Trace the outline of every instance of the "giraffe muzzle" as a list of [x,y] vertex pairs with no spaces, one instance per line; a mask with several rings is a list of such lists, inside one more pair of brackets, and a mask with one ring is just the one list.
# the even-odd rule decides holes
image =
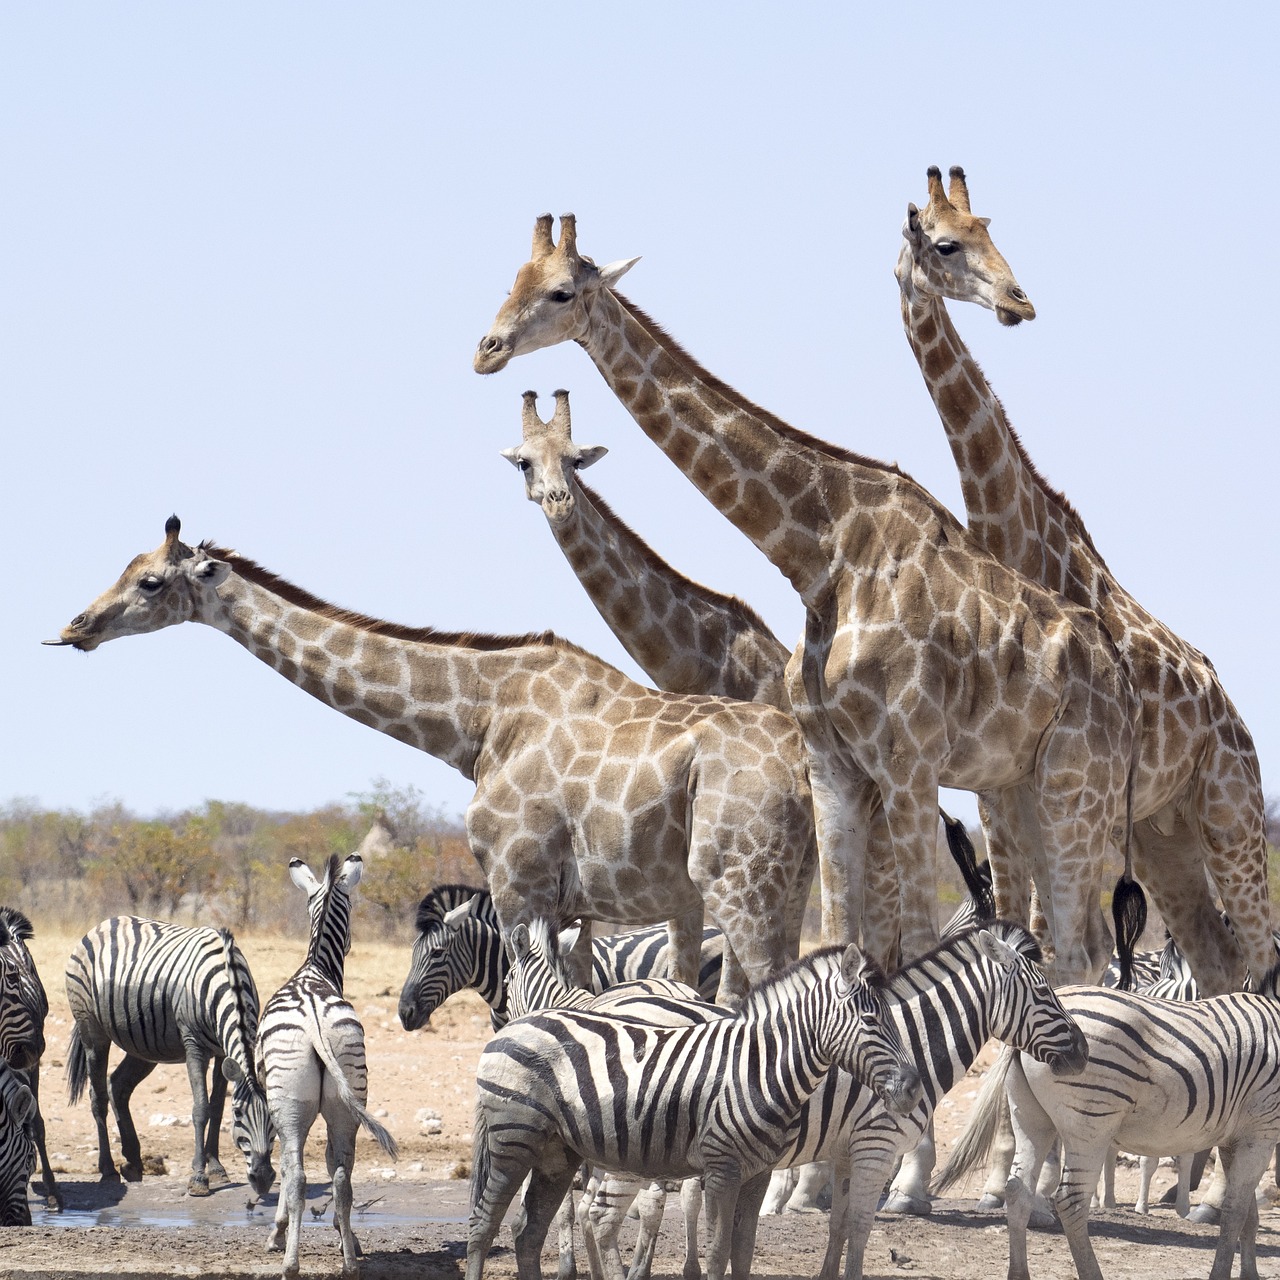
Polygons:
[[497,372],[504,368],[514,354],[513,349],[504,339],[489,334],[480,341],[473,362],[474,371],[480,374],[488,374]]

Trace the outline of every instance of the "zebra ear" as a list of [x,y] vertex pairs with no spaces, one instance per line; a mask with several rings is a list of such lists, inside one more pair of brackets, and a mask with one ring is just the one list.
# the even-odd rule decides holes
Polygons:
[[476,900],[472,898],[445,913],[443,920],[445,927],[451,931],[456,932],[460,927],[463,920],[469,915]]
[[840,994],[847,995],[861,981],[869,963],[855,944],[849,944],[841,956],[840,965]]
[[578,941],[582,930],[582,923],[579,921],[558,933],[558,946],[560,954],[564,955],[572,952]]
[[990,931],[983,928],[978,934],[977,941],[983,954],[1000,968],[1010,970],[1016,966],[1019,954],[1016,949]]
[[244,1072],[239,1063],[229,1057],[223,1059],[222,1068],[222,1072],[226,1080],[233,1083],[239,1083],[244,1077]]
[[314,875],[309,868],[301,859],[293,858],[289,864],[289,873],[293,883],[309,895],[319,887]]
[[530,932],[526,924],[522,923],[516,926],[505,939],[505,945],[508,956],[513,965],[518,962],[529,953],[531,946]]
[[354,852],[346,858],[339,878],[348,891],[354,889],[361,879],[364,865],[362,857]]

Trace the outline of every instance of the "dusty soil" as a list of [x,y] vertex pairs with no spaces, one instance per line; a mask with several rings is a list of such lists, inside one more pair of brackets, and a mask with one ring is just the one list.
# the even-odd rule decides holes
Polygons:
[[[238,1152],[224,1143],[224,1158],[234,1183],[204,1200],[184,1195],[192,1148],[185,1069],[159,1067],[135,1094],[133,1111],[146,1155],[162,1160],[167,1171],[127,1186],[98,1183],[95,1135],[87,1102],[67,1107],[63,1068],[70,1025],[60,974],[76,937],[41,934],[32,947],[51,999],[41,1099],[51,1151],[68,1210],[56,1216],[33,1197],[34,1227],[0,1232],[0,1277],[253,1277],[279,1275],[280,1261],[263,1247],[275,1208],[275,1193],[253,1205]],[[401,1143],[401,1160],[392,1166],[377,1146],[361,1136],[355,1173],[356,1229],[365,1251],[365,1280],[462,1276],[475,1062],[490,1033],[485,1005],[469,993],[453,998],[422,1033],[406,1034],[396,1019],[397,995],[408,965],[408,946],[357,942],[347,964],[347,992],[364,1022],[370,1067],[370,1104]],[[986,1280],[1005,1271],[1007,1252],[1001,1215],[973,1213],[974,1200],[942,1200],[928,1221],[879,1217],[868,1250],[868,1276]],[[1090,1227],[1104,1274],[1136,1280],[1177,1280],[1208,1275],[1217,1229],[1183,1223],[1168,1209],[1144,1218],[1119,1210],[1095,1213]],[[811,1277],[818,1271],[825,1245],[826,1215],[789,1215],[762,1219],[753,1271],[760,1276]],[[303,1275],[338,1275],[341,1259],[329,1220],[320,1122],[307,1148],[310,1216],[303,1238]],[[298,940],[240,939],[264,998],[291,974],[301,957]],[[1032,1237],[1032,1268],[1044,1280],[1075,1275],[1061,1234],[1037,1234]],[[680,1277],[683,1242],[678,1204],[670,1203],[654,1275]],[[978,1081],[963,1081],[938,1112],[940,1149],[961,1128]],[[1280,1210],[1264,1211],[1259,1239],[1261,1275],[1280,1278]],[[510,1280],[516,1271],[505,1232],[487,1267],[487,1276]],[[1121,1171],[1120,1196],[1132,1203],[1137,1174]],[[422,1133],[424,1108],[439,1115],[440,1133]],[[555,1275],[554,1240],[543,1258],[547,1275]],[[1173,1174],[1162,1170],[1156,1190],[1172,1185]]]

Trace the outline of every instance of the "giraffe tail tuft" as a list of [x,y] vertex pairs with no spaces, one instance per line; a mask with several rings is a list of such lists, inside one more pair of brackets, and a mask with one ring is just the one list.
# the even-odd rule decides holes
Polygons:
[[976,852],[963,822],[952,817],[939,807],[939,814],[944,824],[948,848],[974,902],[978,921],[989,921],[995,918],[995,903],[988,863],[988,873],[985,877],[977,864]]
[[1139,883],[1123,874],[1116,885],[1113,895],[1112,908],[1119,968],[1118,990],[1127,991],[1131,989],[1133,980],[1133,961],[1135,949],[1145,927],[1147,918],[1147,905],[1144,891]]

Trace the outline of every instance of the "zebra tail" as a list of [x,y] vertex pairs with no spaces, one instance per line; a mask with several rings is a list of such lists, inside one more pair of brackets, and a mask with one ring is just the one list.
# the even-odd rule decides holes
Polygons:
[[478,1099],[473,1127],[473,1144],[472,1167],[470,1186],[470,1208],[473,1214],[489,1180],[491,1171],[491,1154],[489,1144],[489,1123],[486,1110]]
[[1006,1103],[1005,1083],[1018,1050],[1006,1046],[986,1077],[972,1110],[968,1126],[954,1145],[949,1160],[934,1180],[931,1190],[936,1194],[942,1194],[977,1169],[986,1165]]
[[82,1097],[88,1080],[88,1069],[87,1056],[80,1033],[79,1024],[75,1023],[72,1029],[67,1062],[67,1073],[69,1100],[69,1105],[76,1105]]
[[379,1144],[392,1159],[398,1159],[398,1145],[390,1132],[373,1117],[355,1095],[317,1020],[312,1033],[312,1043],[337,1087],[342,1101],[356,1118],[358,1122]]
[[982,921],[992,920],[996,916],[992,883],[980,874],[973,844],[963,823],[939,808],[939,815],[944,823],[948,848],[954,861],[977,908],[977,918]]

